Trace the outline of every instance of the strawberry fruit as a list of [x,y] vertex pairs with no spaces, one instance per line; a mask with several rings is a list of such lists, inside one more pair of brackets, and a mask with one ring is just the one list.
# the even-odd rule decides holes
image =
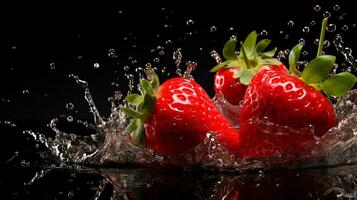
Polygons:
[[203,142],[207,136],[208,131],[213,133],[218,141],[227,147],[233,153],[237,152],[239,137],[238,133],[220,113],[202,87],[193,80],[188,78],[179,77],[169,79],[159,86],[158,76],[152,70],[152,75],[150,81],[144,79],[140,81],[141,87],[141,95],[137,94],[130,94],[125,99],[136,108],[132,109],[124,107],[121,109],[129,116],[133,118],[133,120],[124,131],[124,133],[131,133],[137,144],[145,145],[160,155],[167,156],[179,154],[183,153]]
[[297,61],[301,52],[302,44],[296,45],[292,50],[289,56],[290,74],[285,68],[279,67],[269,67],[265,68],[253,77],[245,95],[240,117],[240,139],[241,151],[240,156],[247,157],[286,156],[292,158],[305,155],[309,152],[316,141],[316,138],[322,137],[326,132],[336,124],[336,116],[333,105],[326,96],[321,93],[321,91],[330,96],[343,96],[347,91],[351,89],[357,80],[355,76],[348,72],[344,72],[331,76],[329,76],[335,62],[335,57],[330,55],[321,55],[321,51],[324,38],[324,31],[327,21],[327,17],[323,22],[323,30],[321,34],[318,54],[316,58],[309,62],[302,73],[296,69]]
[[214,88],[216,95],[223,95],[228,102],[233,105],[238,105],[243,99],[247,86],[254,75],[264,66],[280,65],[282,63],[273,57],[276,52],[276,48],[269,51],[263,52],[270,43],[270,40],[264,39],[257,43],[257,33],[253,30],[247,37],[240,47],[240,54],[237,56],[236,49],[236,39],[231,39],[225,43],[223,50],[223,55],[226,60],[210,70],[212,72],[216,72],[214,82]]

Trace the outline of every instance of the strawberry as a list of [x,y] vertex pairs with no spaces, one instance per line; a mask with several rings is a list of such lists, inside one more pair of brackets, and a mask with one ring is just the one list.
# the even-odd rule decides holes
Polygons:
[[[307,154],[316,141],[316,138],[322,137],[329,129],[336,125],[336,116],[333,105],[326,96],[321,93],[321,91],[330,96],[343,96],[346,92],[352,88],[356,81],[356,77],[350,73],[344,72],[329,77],[329,74],[333,67],[335,62],[335,57],[331,55],[321,55],[321,51],[324,38],[324,33],[322,30],[319,49],[317,57],[308,63],[302,73],[296,69],[297,62],[302,48],[302,44],[296,45],[292,50],[289,56],[290,74],[286,69],[281,66],[267,67],[254,76],[247,90],[245,95],[240,117],[240,134],[241,150],[240,155],[244,157],[283,156],[292,158],[296,156],[302,156]],[[323,22],[323,30],[326,28],[327,18]]]
[[276,52],[276,48],[266,52],[263,52],[270,43],[270,40],[264,39],[257,43],[257,33],[253,30],[247,37],[241,46],[239,55],[236,54],[236,39],[231,39],[225,43],[223,50],[223,55],[226,60],[210,70],[212,72],[216,72],[214,82],[214,88],[216,95],[223,95],[228,102],[233,105],[238,105],[243,99],[247,86],[254,75],[265,65],[278,65],[282,63],[273,57]]
[[220,113],[203,88],[192,79],[182,77],[172,78],[166,81],[160,86],[156,75],[152,70],[151,82],[144,79],[140,81],[141,87],[141,95],[135,94],[127,95],[126,100],[136,107],[133,109],[123,107],[122,111],[133,118],[133,120],[124,131],[124,133],[131,133],[135,141],[139,144],[145,145],[160,155],[167,156],[179,154],[183,153],[203,142],[207,136],[208,131],[215,134],[216,138],[230,150],[234,153],[237,151],[237,144],[239,140],[237,132],[230,124]]

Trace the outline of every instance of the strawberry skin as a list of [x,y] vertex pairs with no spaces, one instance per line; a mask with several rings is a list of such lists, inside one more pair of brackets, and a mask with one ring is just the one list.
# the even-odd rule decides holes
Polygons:
[[224,97],[230,104],[235,105],[239,105],[240,101],[243,100],[243,99],[247,86],[240,83],[239,79],[237,77],[236,79],[239,69],[235,67],[231,67],[229,68],[221,68],[216,72],[214,80],[214,89],[216,94],[222,94]]
[[251,83],[246,92],[240,117],[240,140],[242,147],[241,152],[241,156],[248,157],[252,157],[284,155],[304,155],[308,149],[308,145],[312,145],[316,141],[315,137],[321,137],[332,127],[336,124],[336,117],[333,106],[327,98],[314,88],[295,76],[289,74],[287,70],[282,66],[267,67],[252,78]]
[[237,151],[239,138],[237,132],[223,116],[219,112],[212,101],[203,89],[195,81],[188,79],[179,77],[170,79],[163,83],[158,89],[156,93],[156,103],[150,116],[144,125],[146,133],[146,146],[161,155],[168,156],[183,153],[196,146],[204,141],[208,132],[215,134],[218,141],[226,146],[233,153]]

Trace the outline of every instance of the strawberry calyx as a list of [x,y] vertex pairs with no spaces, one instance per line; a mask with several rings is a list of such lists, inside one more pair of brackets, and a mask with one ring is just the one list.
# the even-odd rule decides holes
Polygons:
[[282,63],[275,58],[273,58],[278,48],[266,51],[265,50],[271,41],[268,39],[264,39],[257,42],[257,35],[256,31],[252,31],[247,37],[241,45],[240,50],[240,54],[236,53],[236,39],[231,39],[226,42],[223,49],[223,57],[227,60],[210,69],[210,72],[215,72],[222,68],[228,68],[235,67],[239,68],[239,73],[233,78],[239,78],[241,83],[245,85],[249,85],[251,78],[257,73],[261,70],[264,65],[279,65]]
[[127,95],[125,99],[129,105],[128,107],[121,107],[121,111],[125,113],[128,116],[132,118],[132,120],[127,127],[123,130],[122,134],[125,135],[132,134],[134,141],[138,144],[144,146],[146,145],[145,138],[146,138],[144,125],[148,118],[150,117],[155,105],[156,101],[156,93],[160,84],[159,79],[156,73],[150,68],[147,72],[148,76],[148,80],[146,79],[140,79],[140,94],[131,94]]
[[309,62],[301,73],[297,68],[297,62],[298,62],[303,45],[304,44],[300,43],[293,47],[289,55],[289,72],[294,75],[298,77],[306,83],[314,88],[319,91],[322,91],[326,94],[331,97],[340,97],[345,95],[348,91],[352,89],[357,80],[356,76],[348,72],[343,72],[333,75],[330,74],[335,64],[336,57],[332,55],[322,55],[322,50],[324,41],[325,31],[327,23],[328,18],[324,18],[322,24],[320,36],[319,45],[317,53],[317,57]]

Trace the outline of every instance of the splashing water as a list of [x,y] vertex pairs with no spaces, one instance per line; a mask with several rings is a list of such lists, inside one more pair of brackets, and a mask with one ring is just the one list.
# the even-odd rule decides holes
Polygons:
[[[86,165],[106,166],[135,165],[150,167],[165,166],[178,166],[188,168],[198,166],[205,168],[212,168],[220,170],[232,170],[239,171],[257,168],[264,168],[285,167],[289,168],[319,166],[327,166],[353,163],[357,163],[357,90],[353,90],[345,97],[339,100],[335,106],[338,120],[338,124],[333,128],[322,138],[317,140],[312,153],[288,163],[285,158],[273,159],[252,160],[248,161],[241,158],[234,158],[215,138],[213,134],[208,133],[204,142],[184,154],[167,157],[160,156],[151,150],[135,145],[131,140],[130,136],[122,135],[122,132],[131,120],[119,108],[123,106],[128,106],[122,98],[122,92],[117,92],[109,99],[111,110],[109,117],[105,118],[101,115],[95,104],[87,82],[74,75],[70,75],[83,90],[85,99],[93,116],[94,124],[73,119],[72,115],[67,117],[68,122],[80,124],[95,133],[84,136],[66,132],[58,128],[59,118],[53,119],[48,126],[56,133],[54,139],[37,132],[26,130],[24,134],[29,135],[49,149],[53,155],[62,162]],[[221,96],[216,96],[213,100],[220,111],[234,124],[239,124],[239,120],[240,106],[234,106],[230,104]],[[357,63],[350,48],[344,46],[342,36],[337,34],[333,41],[336,50],[343,55],[349,66],[348,71],[356,70]],[[182,49],[178,48],[172,55],[176,69],[175,74],[179,76],[193,79],[191,72],[197,67],[197,63],[190,61],[186,61],[187,70],[183,72],[180,68],[182,61]],[[134,75],[128,73],[130,67],[126,65],[122,67],[126,73],[125,77],[129,80],[128,95],[135,90]],[[304,35],[310,34],[317,21],[314,20],[300,30]],[[218,65],[222,61],[220,55],[214,50],[209,53]],[[288,57],[289,49],[278,51],[278,58],[282,60]],[[321,6],[317,5],[312,8],[323,15],[331,15],[330,11],[321,13]],[[333,33],[336,29],[335,24],[330,24],[327,31]],[[117,57],[114,49],[109,49],[108,57]],[[290,19],[286,25],[291,28],[298,25]],[[136,67],[135,71],[142,77],[141,73],[148,70]],[[187,26],[194,26],[195,22],[190,19],[185,22]],[[161,45],[155,48],[160,51],[160,56],[165,54]],[[66,109],[73,110],[75,105],[68,103]],[[95,69],[101,68],[100,64],[96,62],[92,64]],[[217,32],[217,26],[212,26],[209,32]],[[287,39],[291,36],[281,31],[282,36]],[[161,58],[155,57],[153,61],[158,64]],[[265,29],[260,33],[265,36],[269,33]],[[137,62],[134,58],[130,58],[133,65]],[[24,90],[22,94],[30,94],[29,90]],[[298,41],[308,43],[302,38]],[[341,8],[334,7],[335,12]],[[331,46],[326,43],[325,48]],[[302,61],[302,66],[307,63]],[[310,54],[306,51],[305,55]]]

